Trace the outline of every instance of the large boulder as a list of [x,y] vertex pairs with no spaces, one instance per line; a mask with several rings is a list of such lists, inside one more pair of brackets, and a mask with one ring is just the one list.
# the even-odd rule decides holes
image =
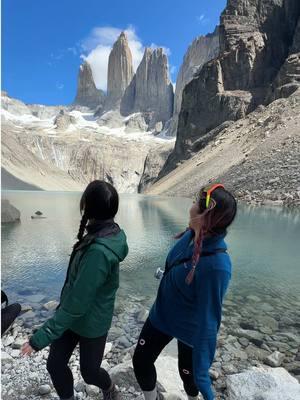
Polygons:
[[65,111],[66,110],[61,109],[59,113],[54,120],[54,124],[56,129],[61,130],[65,130],[71,125],[76,123],[76,118]]
[[[181,399],[184,393],[182,383],[178,371],[178,364],[177,359],[169,356],[160,356],[155,364],[157,372],[157,376],[158,382],[159,387],[163,392],[172,393],[172,397],[169,397],[177,400]],[[112,379],[117,385],[123,388],[133,387],[137,390],[140,390],[133,371],[132,360],[128,360],[112,368],[109,372]]]
[[11,204],[10,204],[9,200],[5,199],[2,199],[1,202],[1,222],[4,223],[10,223],[18,221],[20,221],[20,211]]
[[238,374],[228,376],[226,382],[227,384],[228,400],[255,400],[253,399],[262,400],[300,400],[300,385],[297,380],[293,377],[283,368],[258,367],[260,368],[252,368],[251,370]]

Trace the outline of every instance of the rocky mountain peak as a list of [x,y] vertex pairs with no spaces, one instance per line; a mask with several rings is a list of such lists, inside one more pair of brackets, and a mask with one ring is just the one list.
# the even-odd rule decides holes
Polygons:
[[125,33],[126,32],[122,32],[114,44],[109,56],[108,67],[107,92],[107,99],[105,107],[107,109],[117,108],[126,89],[130,83],[133,77],[134,73],[133,68],[132,55],[129,46],[127,37]]
[[76,97],[74,103],[77,105],[84,106],[92,108],[96,108],[104,102],[105,95],[103,91],[97,89],[94,80],[91,67],[89,63],[86,61],[79,67],[78,80],[78,85]]
[[[178,161],[189,158],[194,153],[194,144],[201,138],[209,137],[209,133],[226,121],[233,121],[243,118],[262,104],[266,104],[280,97],[286,97],[292,94],[298,87],[297,79],[299,75],[300,59],[297,55],[289,55],[299,41],[296,28],[300,13],[300,0],[228,0],[220,21],[220,51],[218,56],[204,64],[202,68],[184,88],[182,96],[182,103],[178,121],[177,138],[174,152],[169,158],[161,175],[165,174],[176,166]],[[271,87],[273,92],[269,94]]]
[[163,124],[171,118],[173,110],[173,101],[174,95],[173,90],[173,86],[170,80],[169,73],[168,59],[162,48],[153,49],[151,48],[146,48],[141,62],[131,83],[125,93],[121,103],[121,114],[128,115],[134,112],[141,112],[146,114],[146,118],[150,128],[154,127],[157,122],[162,122]]
[[184,88],[193,78],[196,72],[200,70],[205,63],[218,56],[220,50],[219,41],[219,27],[216,27],[214,32],[206,35],[197,37],[190,45],[185,55],[177,77],[176,84],[174,104],[174,114],[168,131],[168,135],[175,136],[177,131],[178,121],[178,117],[180,112],[182,100],[182,95]]

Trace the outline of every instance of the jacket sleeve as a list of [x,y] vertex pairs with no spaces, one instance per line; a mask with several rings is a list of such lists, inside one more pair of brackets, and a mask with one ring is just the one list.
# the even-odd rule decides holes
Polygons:
[[196,277],[200,280],[198,281],[196,300],[199,311],[199,319],[198,330],[194,339],[193,358],[193,362],[195,382],[204,399],[205,400],[213,400],[214,396],[211,387],[211,382],[209,374],[209,369],[213,361],[215,354],[218,330],[221,322],[222,308],[222,301],[229,283],[230,277],[230,272],[219,270],[215,270]]
[[89,309],[91,304],[95,298],[97,289],[105,282],[110,272],[110,265],[103,252],[91,247],[82,258],[79,268],[80,268],[77,278],[60,305],[53,317],[46,321],[42,327],[30,338],[30,344],[35,350],[39,350],[47,346],[62,335],[64,331],[70,328],[73,322],[84,315]]

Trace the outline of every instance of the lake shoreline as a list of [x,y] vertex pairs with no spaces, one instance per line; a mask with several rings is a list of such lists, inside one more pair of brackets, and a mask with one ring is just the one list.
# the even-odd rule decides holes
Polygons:
[[[300,353],[297,347],[299,339],[294,328],[290,327],[288,332],[282,325],[279,333],[280,324],[270,316],[270,310],[265,312],[265,316],[261,323],[260,327],[254,327],[248,317],[248,322],[238,322],[235,311],[236,307],[231,300],[225,300],[224,307],[224,316],[218,340],[218,345],[215,360],[210,371],[217,400],[226,400],[232,398],[227,396],[230,391],[230,380],[232,376],[250,370],[254,367],[265,368],[271,371],[275,368],[282,367],[300,380]],[[31,308],[27,306],[25,312],[17,320],[10,331],[3,337],[2,346],[2,400],[13,400],[18,392],[19,400],[48,399],[57,399],[46,369],[46,360],[48,356],[48,348],[34,354],[29,358],[20,356],[20,348],[30,335],[33,329],[39,326]],[[131,361],[135,345],[142,326],[148,315],[148,309],[143,306],[143,298],[130,296],[126,305],[117,305],[112,327],[109,332],[108,341],[102,366],[109,371],[120,388],[124,400],[135,399],[142,400],[141,392],[134,378]],[[180,400],[184,398],[180,379],[177,373],[177,363],[172,350],[168,349],[161,354],[158,369],[158,382],[167,392],[171,391],[177,395],[173,398]],[[78,353],[77,349],[71,359],[71,367],[75,380],[75,388],[78,399],[93,398],[97,396],[98,390],[85,384],[80,375]],[[44,316],[51,316],[56,302],[51,302],[43,306]],[[286,327],[291,323],[286,315],[284,322]],[[168,374],[164,371],[169,367]],[[295,324],[300,324],[298,319]]]
[[[283,198],[271,199],[267,196],[264,196],[263,193],[253,193],[247,191],[243,192],[234,193],[239,204],[243,206],[250,206],[272,208],[287,210],[293,209],[300,210],[300,191],[298,195],[298,198],[288,195]],[[5,194],[23,192],[42,193],[52,193],[61,194],[65,193],[70,194],[79,194],[83,191],[65,190],[66,191],[58,190],[45,190],[43,189],[39,190],[11,189],[1,188],[1,197],[5,199]],[[154,198],[159,198],[163,199],[168,198],[184,199],[193,201],[193,196],[176,195],[169,194],[156,195],[144,193],[120,193],[120,196],[124,195],[127,196],[137,196],[144,197],[149,199]]]

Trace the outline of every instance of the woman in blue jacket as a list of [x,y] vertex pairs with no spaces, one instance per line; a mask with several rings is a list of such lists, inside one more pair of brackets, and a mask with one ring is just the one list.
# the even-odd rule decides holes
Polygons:
[[231,262],[224,239],[226,235],[226,230],[235,218],[237,206],[234,197],[220,184],[216,184],[201,190],[197,199],[190,210],[190,219],[189,228],[181,235],[178,242],[168,254],[165,271],[158,292],[156,300],[141,332],[133,359],[135,375],[146,400],[155,400],[160,398],[156,388],[156,372],[154,364],[157,358],[165,346],[175,337],[178,341],[179,372],[189,399],[197,399],[199,390],[205,400],[213,400],[214,396],[209,375],[209,369],[213,361],[216,347],[217,334],[221,323],[222,302],[231,277]]

